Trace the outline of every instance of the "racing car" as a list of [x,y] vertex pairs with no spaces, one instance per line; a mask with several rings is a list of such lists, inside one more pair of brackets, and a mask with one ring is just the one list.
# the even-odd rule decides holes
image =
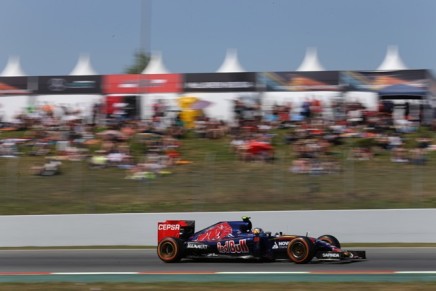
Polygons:
[[264,232],[261,228],[253,228],[249,217],[242,217],[242,221],[221,221],[199,231],[195,233],[195,220],[167,220],[163,222],[158,222],[158,238],[157,255],[163,262],[168,263],[178,262],[184,259],[223,258],[256,259],[262,261],[273,261],[286,259],[298,264],[308,263],[315,259],[321,261],[357,261],[366,259],[366,251],[342,250],[341,245],[337,238],[332,235],[326,234],[316,238],[305,235],[294,235],[279,233]]

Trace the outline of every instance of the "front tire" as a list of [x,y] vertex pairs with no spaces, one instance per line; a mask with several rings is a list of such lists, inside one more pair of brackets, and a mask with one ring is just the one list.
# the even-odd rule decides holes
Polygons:
[[300,264],[302,264],[307,263],[311,261],[315,254],[315,247],[312,241],[307,237],[297,237],[290,242],[287,249],[287,254],[290,260],[295,263]]
[[177,239],[178,238],[167,237],[160,241],[157,248],[157,252],[158,256],[162,261],[166,263],[170,263],[179,262],[182,258],[183,253],[181,240]]
[[323,235],[319,237],[318,236],[318,240],[320,240],[326,242],[331,245],[335,247],[340,249],[341,247],[341,245],[338,239],[335,237],[331,235]]

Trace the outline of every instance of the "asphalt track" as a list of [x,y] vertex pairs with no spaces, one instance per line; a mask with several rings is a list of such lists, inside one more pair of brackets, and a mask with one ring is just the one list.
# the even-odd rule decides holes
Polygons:
[[314,261],[308,264],[299,265],[285,261],[266,263],[247,261],[184,261],[173,264],[165,264],[159,260],[154,249],[114,249],[62,250],[58,249],[48,250],[0,250],[0,282],[32,282],[55,281],[106,282],[148,282],[171,281],[192,281],[196,282],[215,281],[269,281],[273,282],[294,281],[367,281],[384,282],[413,281],[429,281],[436,282],[436,248],[358,248],[367,250],[367,261],[347,263],[323,263]]

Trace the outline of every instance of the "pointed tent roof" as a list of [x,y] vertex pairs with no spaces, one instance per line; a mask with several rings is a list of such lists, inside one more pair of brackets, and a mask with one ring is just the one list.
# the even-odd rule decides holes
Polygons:
[[377,69],[378,70],[403,70],[408,69],[403,62],[399,54],[399,51],[397,46],[389,46],[387,50],[387,52],[383,61]]
[[72,71],[71,71],[70,75],[97,75],[96,71],[93,68],[91,64],[89,55],[85,54],[81,54],[76,65]]
[[237,50],[235,49],[228,49],[224,60],[222,64],[216,72],[220,73],[233,72],[246,72],[246,71],[240,64],[238,59]]
[[142,74],[166,74],[170,73],[165,66],[163,62],[162,53],[158,51],[153,53],[152,54],[149,62],[145,69],[142,72]]
[[302,62],[298,68],[297,67],[297,71],[323,71],[325,70],[318,60],[317,49],[313,47],[310,47],[306,49],[306,51],[305,56]]
[[3,76],[26,76],[26,75],[22,69],[20,63],[20,58],[17,56],[13,56],[9,57],[8,61],[4,69],[0,75]]

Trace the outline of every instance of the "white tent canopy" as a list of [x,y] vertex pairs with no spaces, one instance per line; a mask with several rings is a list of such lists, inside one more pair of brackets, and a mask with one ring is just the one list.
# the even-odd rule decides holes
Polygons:
[[238,59],[237,50],[235,49],[228,49],[224,60],[222,64],[217,71],[219,73],[243,72],[247,72],[246,71],[240,64]]
[[12,76],[26,76],[26,75],[22,69],[20,63],[20,58],[17,56],[13,56],[9,57],[8,61],[3,71],[2,70],[1,76],[9,77]]
[[320,64],[317,53],[317,49],[313,47],[309,47],[306,51],[305,56],[302,62],[298,68],[297,67],[297,71],[325,71],[324,67]]
[[[220,120],[231,121],[234,119],[233,112],[233,100],[235,97],[235,93],[198,93],[194,95],[201,100],[207,101],[211,102],[211,106],[207,107],[204,111],[209,117]],[[246,71],[241,65],[238,59],[237,49],[230,48],[226,50],[226,54],[224,60],[221,65],[215,73],[241,73]]]
[[154,52],[152,54],[149,62],[145,69],[142,72],[142,74],[168,74],[170,73],[165,66],[163,62],[163,60],[161,52]]
[[97,75],[96,71],[93,68],[91,64],[89,55],[85,54],[81,54],[76,65],[72,71],[71,71],[70,75]]
[[383,61],[377,69],[378,70],[403,70],[408,69],[403,62],[399,54],[399,51],[397,46],[389,46],[387,50],[387,52]]
[[[157,94],[143,94],[140,96],[141,100],[141,119],[148,119],[152,116],[153,112],[152,113],[153,104],[159,100],[165,104],[169,108],[173,108],[177,106],[177,102],[178,94],[174,93],[163,93]],[[170,74],[170,73],[164,64],[162,54],[159,50],[151,54],[150,60],[147,66],[142,72],[142,74]]]

